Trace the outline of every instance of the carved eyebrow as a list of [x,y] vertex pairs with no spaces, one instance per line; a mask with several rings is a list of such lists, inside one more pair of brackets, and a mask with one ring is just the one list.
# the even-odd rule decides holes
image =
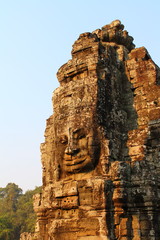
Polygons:
[[74,135],[76,133],[85,133],[84,128],[79,128],[81,129],[77,129],[73,131]]
[[67,135],[61,135],[60,138],[67,138]]
[[81,129],[77,129],[73,131],[73,133],[77,133],[81,131]]

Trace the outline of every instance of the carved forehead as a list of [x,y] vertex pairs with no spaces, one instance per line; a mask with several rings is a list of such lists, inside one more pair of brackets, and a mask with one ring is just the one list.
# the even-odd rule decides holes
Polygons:
[[85,83],[85,79],[84,79],[79,82],[73,81],[72,81],[60,87],[54,92],[53,100],[54,108],[54,112],[58,115],[59,113],[59,119],[60,119],[77,114],[81,115],[86,114],[93,111],[94,108],[95,110],[97,99],[97,85],[92,83],[88,84]]
[[82,129],[84,130],[87,135],[94,127],[95,129],[95,124],[93,122],[93,116],[89,116],[89,117],[82,115],[83,116],[75,115],[69,118],[65,118],[58,121],[54,124],[55,126],[55,133],[58,137],[58,135],[67,134],[70,132],[68,131],[76,132]]
[[54,110],[54,123],[56,137],[57,136],[67,133],[69,128],[75,131],[83,128],[88,133],[93,125],[96,113],[97,99],[97,83],[92,81],[87,75],[85,78],[76,79],[72,79],[72,80],[66,83],[55,90],[53,98]]

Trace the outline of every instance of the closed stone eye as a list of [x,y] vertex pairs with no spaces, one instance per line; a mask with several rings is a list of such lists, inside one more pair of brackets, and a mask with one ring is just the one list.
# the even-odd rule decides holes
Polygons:
[[78,136],[78,139],[81,139],[86,137],[86,135],[84,134],[82,134]]
[[74,138],[77,139],[81,139],[86,137],[86,135],[84,131],[84,129],[79,129],[75,131],[74,134]]
[[65,144],[69,143],[68,142],[68,140],[67,136],[64,136],[60,138],[60,143]]

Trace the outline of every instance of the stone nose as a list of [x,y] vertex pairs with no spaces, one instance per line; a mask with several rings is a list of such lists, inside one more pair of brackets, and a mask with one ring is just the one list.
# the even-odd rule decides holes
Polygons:
[[79,148],[73,148],[69,146],[65,149],[65,154],[70,155],[75,155],[79,152]]

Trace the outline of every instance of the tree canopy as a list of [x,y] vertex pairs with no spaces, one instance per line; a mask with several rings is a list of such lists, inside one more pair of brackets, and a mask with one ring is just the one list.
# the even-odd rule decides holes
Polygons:
[[25,232],[33,232],[35,226],[36,216],[33,209],[33,195],[37,193],[41,192],[41,187],[37,187],[33,190],[29,190],[23,194],[22,190],[19,186],[14,183],[8,183],[6,187],[2,188],[1,186],[0,189],[0,240],[19,240],[20,236],[20,233]]

